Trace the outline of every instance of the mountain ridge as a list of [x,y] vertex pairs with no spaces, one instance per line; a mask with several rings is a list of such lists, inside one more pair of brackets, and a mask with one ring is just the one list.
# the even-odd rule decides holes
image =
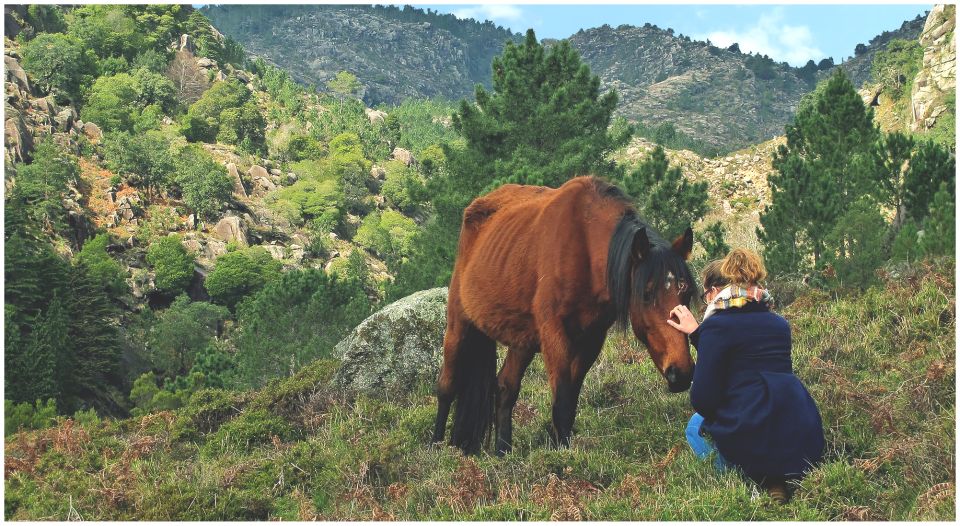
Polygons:
[[[716,156],[779,136],[792,117],[800,98],[837,67],[844,69],[857,87],[869,78],[872,57],[893,38],[917,39],[926,16],[920,15],[892,31],[885,31],[866,44],[858,45],[850,59],[838,65],[828,59],[796,68],[763,55],[743,53],[736,44],[723,48],[651,24],[606,26],[581,30],[567,38],[607,89],[616,89],[621,99],[616,114],[649,127],[671,126],[702,154]],[[300,83],[321,85],[342,69],[355,73],[363,86],[362,100],[371,106],[396,104],[407,98],[471,99],[476,83],[490,88],[489,63],[507,41],[519,42],[520,36],[494,24],[411,7],[351,6],[206,6],[202,10],[219,30],[244,44],[248,51],[287,71]],[[302,50],[297,55],[282,52],[284,48]]]

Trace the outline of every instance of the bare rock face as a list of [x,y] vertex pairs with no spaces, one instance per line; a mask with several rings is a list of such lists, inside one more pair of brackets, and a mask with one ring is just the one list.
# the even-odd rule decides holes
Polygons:
[[271,256],[274,260],[281,260],[285,259],[287,254],[287,250],[284,246],[280,245],[274,245],[264,245],[263,246]]
[[276,185],[268,178],[264,177],[259,177],[254,179],[254,188],[253,193],[255,196],[262,197],[276,189]]
[[83,126],[82,131],[88,138],[92,142],[96,144],[102,139],[102,132],[96,124],[92,122],[86,122]]
[[414,164],[415,160],[411,152],[405,149],[397,147],[393,151],[391,155],[392,159],[397,160],[403,162],[406,166],[410,166]]
[[334,385],[346,390],[374,395],[396,394],[409,392],[419,384],[436,382],[442,358],[442,343],[446,322],[446,306],[448,289],[444,287],[417,292],[385,307],[362,322],[342,341],[334,348],[334,355],[341,358],[341,365],[334,377]]
[[365,108],[365,113],[369,120],[370,124],[375,124],[379,122],[384,122],[387,116],[386,112],[369,108]]
[[15,116],[10,116],[5,122],[5,155],[10,162],[24,162],[30,159],[30,153],[33,149],[33,138],[19,114]]
[[5,81],[14,83],[22,92],[29,93],[31,92],[30,83],[26,73],[15,58],[5,54],[4,59]]
[[66,132],[71,129],[77,117],[76,112],[73,107],[69,107],[58,112],[54,118],[57,130],[61,132]]
[[225,242],[235,242],[244,247],[248,246],[246,234],[246,226],[239,216],[229,216],[221,219],[214,228],[214,235]]
[[248,175],[250,176],[251,180],[255,180],[261,177],[265,178],[269,178],[269,172],[265,167],[257,165],[253,165],[248,171]]
[[246,191],[239,174],[235,163],[227,163],[226,167],[230,176],[234,186],[233,191],[236,196],[243,198],[247,197]]
[[188,34],[181,34],[179,44],[177,50],[180,51],[186,51],[190,53],[195,53],[196,49],[194,41],[192,37]]
[[947,5],[941,4],[935,6],[929,13],[919,40],[924,52],[921,68],[914,80],[911,96],[911,111],[910,127],[911,131],[924,131],[932,128],[941,114],[948,110],[945,99],[948,94],[955,93],[956,87],[956,5]]

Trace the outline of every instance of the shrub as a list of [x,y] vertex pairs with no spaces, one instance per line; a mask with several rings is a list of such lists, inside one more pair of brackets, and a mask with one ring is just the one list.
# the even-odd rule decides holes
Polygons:
[[326,153],[323,146],[315,138],[305,135],[296,135],[290,139],[287,148],[287,154],[292,161],[301,161],[311,159],[321,159]]
[[160,238],[149,246],[146,257],[148,263],[153,267],[155,274],[155,282],[158,289],[168,293],[178,294],[188,287],[193,277],[194,271],[194,256],[185,249],[178,235],[171,235]]
[[94,58],[81,41],[74,37],[62,34],[52,34],[42,33],[24,46],[22,66],[36,84],[43,90],[53,94],[61,101],[69,99],[72,103],[79,103],[82,98],[84,86],[89,85],[94,69]]
[[55,424],[57,415],[56,403],[54,399],[48,399],[45,403],[38,400],[33,404],[25,402],[19,404],[5,398],[4,433],[7,436],[22,430],[32,430],[48,428]]
[[114,294],[119,294],[126,290],[125,273],[120,264],[107,253],[106,248],[109,243],[109,234],[99,234],[85,243],[77,256],[77,262],[82,264],[86,267],[89,274],[96,280],[101,283],[106,290]]
[[241,108],[250,98],[251,93],[245,86],[235,79],[231,79],[226,81],[216,82],[211,88],[204,92],[200,99],[191,105],[183,119],[181,131],[189,141],[216,142],[222,122],[222,114],[225,110]]
[[138,241],[148,244],[173,232],[179,229],[181,225],[181,221],[174,208],[156,204],[148,207],[144,218],[140,223],[135,236]]
[[274,437],[284,440],[289,440],[295,435],[293,429],[281,417],[271,414],[264,410],[247,411],[223,425],[208,438],[201,451],[206,456],[215,457],[232,452],[248,452],[255,446],[271,442]]
[[371,164],[363,155],[362,145],[359,138],[356,134],[346,133],[337,136],[330,142],[329,147],[330,152],[326,163],[330,172],[337,180],[344,198],[344,204],[348,209],[359,212],[365,209],[365,199],[369,194],[366,185],[369,175]]
[[212,299],[217,302],[233,308],[244,297],[255,292],[277,277],[282,267],[281,263],[273,259],[269,253],[262,247],[252,247],[245,249],[239,250],[222,255],[216,261],[214,269],[207,275],[205,285]]
[[160,314],[157,323],[150,329],[148,340],[152,361],[157,370],[161,371],[166,377],[171,378],[187,373],[193,367],[195,356],[208,346],[212,338],[217,335],[221,322],[229,316],[229,312],[223,307],[205,302],[191,302],[184,293],[177,297],[167,310]]
[[364,220],[353,240],[361,246],[378,254],[392,263],[399,263],[400,259],[410,254],[412,240],[417,231],[417,227],[413,220],[396,211],[387,209],[382,213],[375,212],[368,215]]
[[133,176],[144,188],[149,196],[168,187],[173,181],[176,170],[175,158],[170,150],[170,142],[161,131],[151,130],[144,133],[128,133],[124,132],[108,133],[104,139],[104,147],[108,166],[113,170],[128,177]]
[[278,190],[268,199],[268,204],[276,211],[282,214],[295,224],[300,225],[307,221],[315,221],[329,232],[338,226],[342,217],[343,195],[337,183],[331,180],[301,179],[292,185]]
[[[175,103],[175,89],[170,80],[163,76],[141,68],[132,74],[118,73],[111,76],[102,76],[93,83],[86,103],[81,112],[82,119],[96,123],[105,131],[113,131],[117,130],[132,131],[136,122],[143,128],[145,119],[149,120],[156,117],[157,112],[170,111]],[[152,109],[150,115],[143,117],[142,112],[149,106],[155,106],[159,109]]]
[[401,210],[411,211],[421,204],[424,197],[423,192],[423,185],[414,169],[407,167],[402,161],[390,161],[383,164],[386,172],[385,181],[380,191],[391,205]]
[[212,218],[221,211],[225,203],[229,200],[233,190],[233,183],[225,167],[211,158],[202,148],[196,145],[189,145],[182,149],[174,164],[178,167],[173,178],[183,193],[184,202],[199,215],[206,218]]
[[224,109],[219,115],[219,127],[216,138],[218,142],[237,145],[249,152],[254,153],[261,151],[265,141],[264,132],[266,122],[253,100],[248,100],[241,107]]

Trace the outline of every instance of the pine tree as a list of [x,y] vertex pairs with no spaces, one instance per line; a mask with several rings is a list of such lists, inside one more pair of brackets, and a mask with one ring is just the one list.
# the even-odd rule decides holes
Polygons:
[[64,384],[64,396],[67,403],[60,408],[71,413],[82,400],[105,408],[112,412],[116,410],[116,387],[122,385],[124,380],[120,374],[121,351],[117,335],[117,308],[103,289],[102,283],[92,275],[87,267],[81,263],[69,269],[66,287],[69,292],[64,299],[64,310],[70,314],[69,332],[72,354],[64,363],[69,369]]
[[939,189],[934,195],[930,204],[930,212],[923,222],[923,235],[920,239],[919,243],[921,251],[926,255],[945,255],[956,256],[955,241],[956,220],[955,211],[955,189],[952,184],[945,181],[940,183]]
[[822,267],[824,252],[840,247],[826,247],[826,238],[850,205],[863,195],[878,188],[876,171],[870,151],[880,133],[872,121],[872,109],[866,108],[853,86],[840,68],[835,74],[802,100],[794,121],[786,127],[787,144],[779,147],[773,158],[774,173],[768,179],[772,194],[772,202],[762,214],[758,236],[765,246],[765,256],[768,267],[774,274],[803,272]]
[[567,41],[562,41],[547,50],[539,43],[532,28],[521,45],[508,42],[502,54],[493,60],[493,93],[488,93],[481,85],[476,88],[476,105],[461,101],[459,110],[453,116],[453,127],[467,142],[466,152],[448,153],[453,170],[472,183],[469,188],[481,190],[507,183],[535,184],[556,187],[572,177],[585,174],[612,175],[616,170],[614,163],[606,158],[607,154],[628,141],[627,132],[612,137],[608,130],[618,98],[615,92],[600,94],[600,82]]
[[899,132],[894,132],[889,134],[884,134],[882,138],[875,143],[872,152],[874,156],[873,162],[878,171],[878,194],[883,201],[896,212],[891,231],[895,235],[907,217],[905,208],[907,175],[908,166],[912,164],[911,155],[914,144],[913,139]]
[[679,166],[670,166],[662,146],[658,145],[650,155],[642,161],[623,180],[627,193],[633,196],[644,219],[654,226],[666,239],[673,239],[704,216],[708,209],[707,183],[702,181],[691,183],[684,177]]
[[915,220],[920,221],[932,212],[932,206],[935,194],[940,190],[942,184],[947,184],[946,191],[953,196],[955,185],[956,164],[955,157],[945,148],[932,141],[923,140],[919,142],[913,155],[910,159],[910,166],[905,175],[904,186],[904,204],[908,215]]

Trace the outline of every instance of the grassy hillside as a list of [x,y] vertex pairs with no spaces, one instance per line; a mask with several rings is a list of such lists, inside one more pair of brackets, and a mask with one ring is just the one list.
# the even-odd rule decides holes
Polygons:
[[186,407],[128,420],[59,420],[53,428],[9,436],[5,448],[5,519],[358,519],[533,519],[611,519],[950,520],[955,517],[955,306],[954,259],[911,268],[887,269],[882,285],[852,297],[833,298],[817,290],[804,290],[782,312],[793,324],[795,369],[821,407],[828,443],[825,463],[807,477],[790,504],[780,507],[731,474],[717,475],[708,463],[697,461],[684,443],[683,428],[691,412],[687,394],[669,395],[639,343],[612,337],[584,386],[572,448],[557,451],[546,447],[549,394],[541,361],[536,360],[527,375],[515,415],[515,453],[504,457],[463,458],[454,448],[430,448],[427,443],[435,409],[430,385],[420,385],[409,398],[389,400],[341,398],[326,387],[336,362],[318,361],[291,378],[254,392],[207,390],[196,393]]

